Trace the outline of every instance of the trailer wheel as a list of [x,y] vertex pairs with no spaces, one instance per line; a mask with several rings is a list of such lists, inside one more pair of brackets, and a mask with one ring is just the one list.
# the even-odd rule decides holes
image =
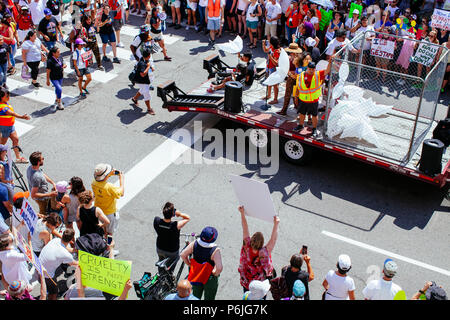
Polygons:
[[267,132],[267,130],[261,129],[252,129],[249,134],[249,139],[252,145],[256,147],[257,148],[263,148],[267,146],[268,144],[269,138]]
[[288,139],[282,139],[280,146],[281,152],[288,162],[298,165],[305,165],[311,160],[312,150],[308,147],[296,140]]

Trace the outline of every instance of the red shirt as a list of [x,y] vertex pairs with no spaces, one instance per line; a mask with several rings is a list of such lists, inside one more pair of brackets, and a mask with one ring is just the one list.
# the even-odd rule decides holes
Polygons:
[[109,0],[108,3],[112,11],[113,10],[117,10],[117,13],[114,19],[122,19],[122,13],[120,9],[120,5],[118,1],[116,0]]
[[30,13],[29,13],[25,15],[21,14],[19,15],[17,23],[18,23],[18,29],[23,30],[27,30],[31,28],[32,26],[32,18]]
[[[272,54],[273,58],[277,60],[279,60],[278,59],[280,55],[280,49],[276,49],[276,50],[271,46],[270,45],[270,50],[269,54]],[[275,65],[268,57],[267,68],[270,69],[277,67],[277,65]]]
[[[304,77],[305,83],[308,88],[311,86],[311,82],[313,75],[309,75],[305,70],[304,74]],[[319,84],[323,82],[325,78],[325,70],[322,70],[318,72],[319,76]]]
[[288,10],[289,12],[290,10],[289,15],[286,20],[286,26],[288,26],[290,28],[297,28],[298,24],[299,24],[300,14],[299,9],[293,9],[289,8]]

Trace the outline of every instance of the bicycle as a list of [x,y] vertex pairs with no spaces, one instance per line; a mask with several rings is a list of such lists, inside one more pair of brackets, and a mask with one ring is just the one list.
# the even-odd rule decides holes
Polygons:
[[[158,268],[158,272],[152,276],[150,272],[145,272],[141,279],[133,282],[134,289],[138,298],[144,300],[163,300],[168,295],[176,292],[177,283],[181,277],[185,264],[183,260],[175,277],[171,271],[171,270],[175,270],[176,266],[180,258],[179,256],[171,262],[169,257],[154,264]],[[181,251],[185,249],[190,243],[190,237],[195,239],[199,237],[196,233],[186,234],[181,233],[180,236],[185,236],[185,245]],[[187,274],[185,278],[187,280]]]

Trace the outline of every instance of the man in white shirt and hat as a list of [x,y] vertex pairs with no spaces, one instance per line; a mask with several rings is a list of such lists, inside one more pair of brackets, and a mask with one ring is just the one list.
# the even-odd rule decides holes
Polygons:
[[379,279],[373,280],[369,282],[362,292],[365,300],[393,300],[397,293],[402,290],[401,287],[396,284],[392,281],[397,272],[397,264],[391,259],[386,259],[384,263],[383,270],[383,276]]

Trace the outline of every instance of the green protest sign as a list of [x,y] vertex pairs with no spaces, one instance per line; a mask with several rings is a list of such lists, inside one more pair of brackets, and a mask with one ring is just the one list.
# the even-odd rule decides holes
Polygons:
[[350,19],[353,15],[353,10],[356,9],[359,11],[359,18],[363,17],[362,16],[363,7],[360,5],[353,3],[352,2],[350,6],[350,10],[349,13],[350,11],[349,17]]
[[82,285],[85,286],[103,291],[113,295],[120,296],[128,279],[131,277],[131,261],[124,261],[100,257],[88,253],[80,250],[78,252],[79,260],[79,264],[81,271],[81,277]]
[[332,18],[333,11],[329,10],[330,11],[323,10],[325,9],[320,9],[321,15],[321,19],[319,23],[320,30],[323,30],[328,27],[329,22],[333,19]]

